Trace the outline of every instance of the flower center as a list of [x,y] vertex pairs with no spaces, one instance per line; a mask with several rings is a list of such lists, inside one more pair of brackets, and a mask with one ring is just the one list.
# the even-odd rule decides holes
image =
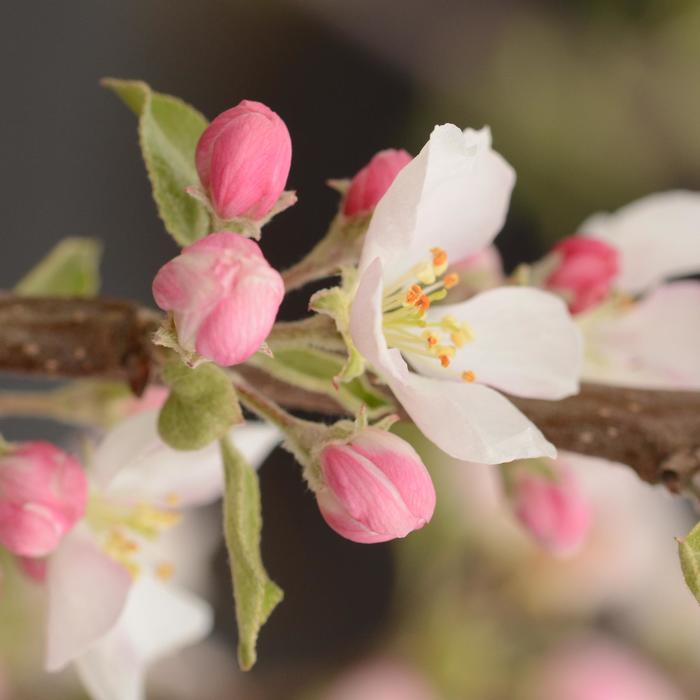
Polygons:
[[[126,568],[134,579],[141,574],[143,566],[140,555],[143,543],[156,540],[161,534],[175,526],[181,519],[180,512],[143,503],[132,505],[117,504],[99,495],[93,494],[89,501],[86,518],[94,534],[106,554]],[[162,579],[169,579],[174,568],[167,562],[157,562],[153,568],[155,575]]]
[[[432,303],[443,300],[451,289],[460,281],[456,273],[445,274],[448,266],[448,255],[442,248],[431,248],[432,259],[421,261],[400,278],[385,288],[383,300],[383,330],[388,344],[400,350],[438,360],[443,368],[447,368],[458,349],[474,339],[474,334],[468,323],[460,321],[450,314],[438,319],[426,319],[426,313]],[[476,376],[471,370],[461,374],[464,381],[473,382]]]

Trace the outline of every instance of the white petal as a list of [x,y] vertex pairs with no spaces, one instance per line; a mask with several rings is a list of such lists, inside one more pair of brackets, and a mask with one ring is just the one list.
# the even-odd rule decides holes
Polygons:
[[408,376],[407,366],[398,350],[388,348],[384,337],[382,308],[383,268],[381,259],[376,257],[361,274],[350,312],[349,330],[353,341],[359,351],[381,376],[403,382]]
[[586,343],[586,359],[583,376],[590,381],[645,388],[670,388],[700,390],[700,283],[688,281],[663,285],[621,314],[599,320],[593,314],[588,322],[584,319],[584,332]]
[[621,252],[621,273],[617,282],[618,289],[631,294],[637,294],[668,278],[700,272],[700,193],[681,191],[672,191],[651,195],[630,204],[611,214],[599,214],[591,217],[583,223],[579,231],[600,238],[615,246]]
[[133,587],[123,614],[112,632],[78,661],[78,670],[84,684],[96,700],[140,700],[144,697],[143,680],[147,664],[204,638],[210,633],[213,623],[212,610],[207,603],[194,596],[171,585],[165,585],[148,576],[144,576]]
[[556,451],[532,422],[501,394],[483,385],[433,379],[410,373],[407,382],[388,382],[404,408],[426,437],[451,456],[459,459],[488,464],[495,464],[522,458],[546,455],[554,458]]
[[562,301],[553,295],[536,289],[504,287],[484,292],[461,304],[433,307],[429,312],[429,317],[438,319],[448,314],[469,324],[474,333],[474,340],[458,349],[449,367],[443,369],[435,359],[409,355],[409,361],[423,375],[461,380],[462,371],[473,370],[477,382],[498,388],[514,395],[548,399],[559,399],[577,392],[582,360],[582,344],[579,330]]
[[[168,447],[160,438],[157,431],[158,410],[142,412],[123,421],[108,434],[97,449],[94,460],[94,476],[98,487],[108,490],[110,497],[131,501],[143,501],[164,507],[175,503],[179,506],[201,505],[217,499],[221,494],[223,486],[220,451],[217,441],[197,451],[181,451]],[[252,423],[235,429],[231,433],[232,439],[237,442],[244,455],[257,467],[279,440],[277,431],[267,426]]]
[[58,670],[91,647],[95,642],[108,633],[116,623],[123,610],[132,581],[128,571],[103,553],[87,535],[75,530],[48,559],[47,585],[49,601],[46,667],[49,671]]
[[383,260],[385,279],[389,282],[396,279],[421,260],[430,259],[430,248],[437,246],[444,248],[452,260],[456,261],[480,251],[489,245],[503,225],[515,179],[514,171],[501,156],[492,150],[489,129],[462,132],[454,125],[446,124],[434,128],[429,141],[416,158],[403,169],[378,204],[372,217],[365,240],[359,270],[366,268],[377,256]]

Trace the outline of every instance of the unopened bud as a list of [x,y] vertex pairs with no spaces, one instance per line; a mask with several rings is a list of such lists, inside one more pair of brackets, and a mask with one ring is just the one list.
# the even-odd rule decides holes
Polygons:
[[87,481],[80,463],[68,454],[47,442],[30,442],[22,444],[0,457],[0,544],[16,555],[27,557],[43,557],[55,549],[84,513],[87,499]]
[[319,458],[322,483],[315,494],[322,515],[330,527],[343,537],[359,543],[375,543],[405,536],[412,531],[421,528],[431,519],[435,506],[436,495],[429,473],[416,452],[407,442],[392,434],[377,428],[366,428],[349,440],[329,443],[321,450]]
[[372,211],[381,198],[389,188],[400,171],[412,160],[412,156],[404,150],[388,149],[376,154],[352,179],[344,201],[343,212],[346,216],[356,216]]
[[222,366],[229,366],[243,362],[258,350],[271,330],[284,294],[284,283],[279,273],[270,266],[255,242],[232,232],[224,231],[211,234],[184,249],[181,254],[163,266],[154,279],[153,292],[156,303],[161,309],[173,312],[179,343],[186,351],[194,351]]
[[544,285],[550,290],[563,293],[572,313],[578,313],[600,304],[610,293],[613,282],[619,271],[619,257],[617,249],[602,241],[588,236],[573,236],[563,240],[554,247],[553,253],[559,257],[559,265],[547,279]]
[[195,158],[197,170],[203,187],[208,192],[213,209],[220,219],[227,220],[242,217],[259,220],[268,214],[283,192],[290,169],[292,148],[290,136],[284,121],[274,112],[262,103],[245,100],[236,106],[218,115],[203,133],[197,145]]

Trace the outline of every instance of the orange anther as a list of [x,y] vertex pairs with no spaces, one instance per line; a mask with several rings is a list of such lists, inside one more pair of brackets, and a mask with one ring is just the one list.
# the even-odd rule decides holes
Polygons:
[[429,347],[431,347],[435,346],[438,342],[438,338],[434,334],[430,334],[426,337],[426,341]]
[[442,249],[438,247],[430,248],[433,255],[433,265],[436,267],[441,267],[447,264],[448,257],[446,252]]
[[445,368],[449,367],[450,363],[450,357],[444,354],[439,356],[440,362],[443,368]]
[[430,300],[428,296],[424,294],[413,304],[422,312],[427,311],[430,306]]
[[417,305],[417,303],[423,295],[423,291],[421,287],[416,284],[412,284],[409,288],[406,294],[405,300],[407,304],[412,305]]
[[471,383],[475,381],[475,373],[471,370],[467,370],[462,373],[462,379],[467,382]]
[[457,285],[459,281],[459,275],[455,273],[448,273],[444,278],[443,282],[445,289],[450,289]]

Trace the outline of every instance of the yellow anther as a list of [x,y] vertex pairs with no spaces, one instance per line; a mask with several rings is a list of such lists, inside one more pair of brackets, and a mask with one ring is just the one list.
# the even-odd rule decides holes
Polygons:
[[467,370],[462,373],[462,379],[466,382],[471,383],[475,381],[475,373],[471,370]]
[[434,283],[436,279],[436,272],[431,264],[427,262],[420,264],[416,269],[416,277],[421,283],[425,285],[429,285]]
[[179,494],[173,492],[166,495],[165,500],[168,505],[174,507],[179,505],[181,501]]
[[460,279],[458,274],[454,273],[448,273],[444,278],[443,282],[445,289],[450,289],[457,285]]
[[467,334],[460,330],[451,334],[451,339],[456,347],[460,348],[467,343],[470,339]]
[[171,579],[174,573],[174,567],[171,563],[167,562],[159,562],[155,569],[155,573],[156,577],[163,581],[167,581]]

